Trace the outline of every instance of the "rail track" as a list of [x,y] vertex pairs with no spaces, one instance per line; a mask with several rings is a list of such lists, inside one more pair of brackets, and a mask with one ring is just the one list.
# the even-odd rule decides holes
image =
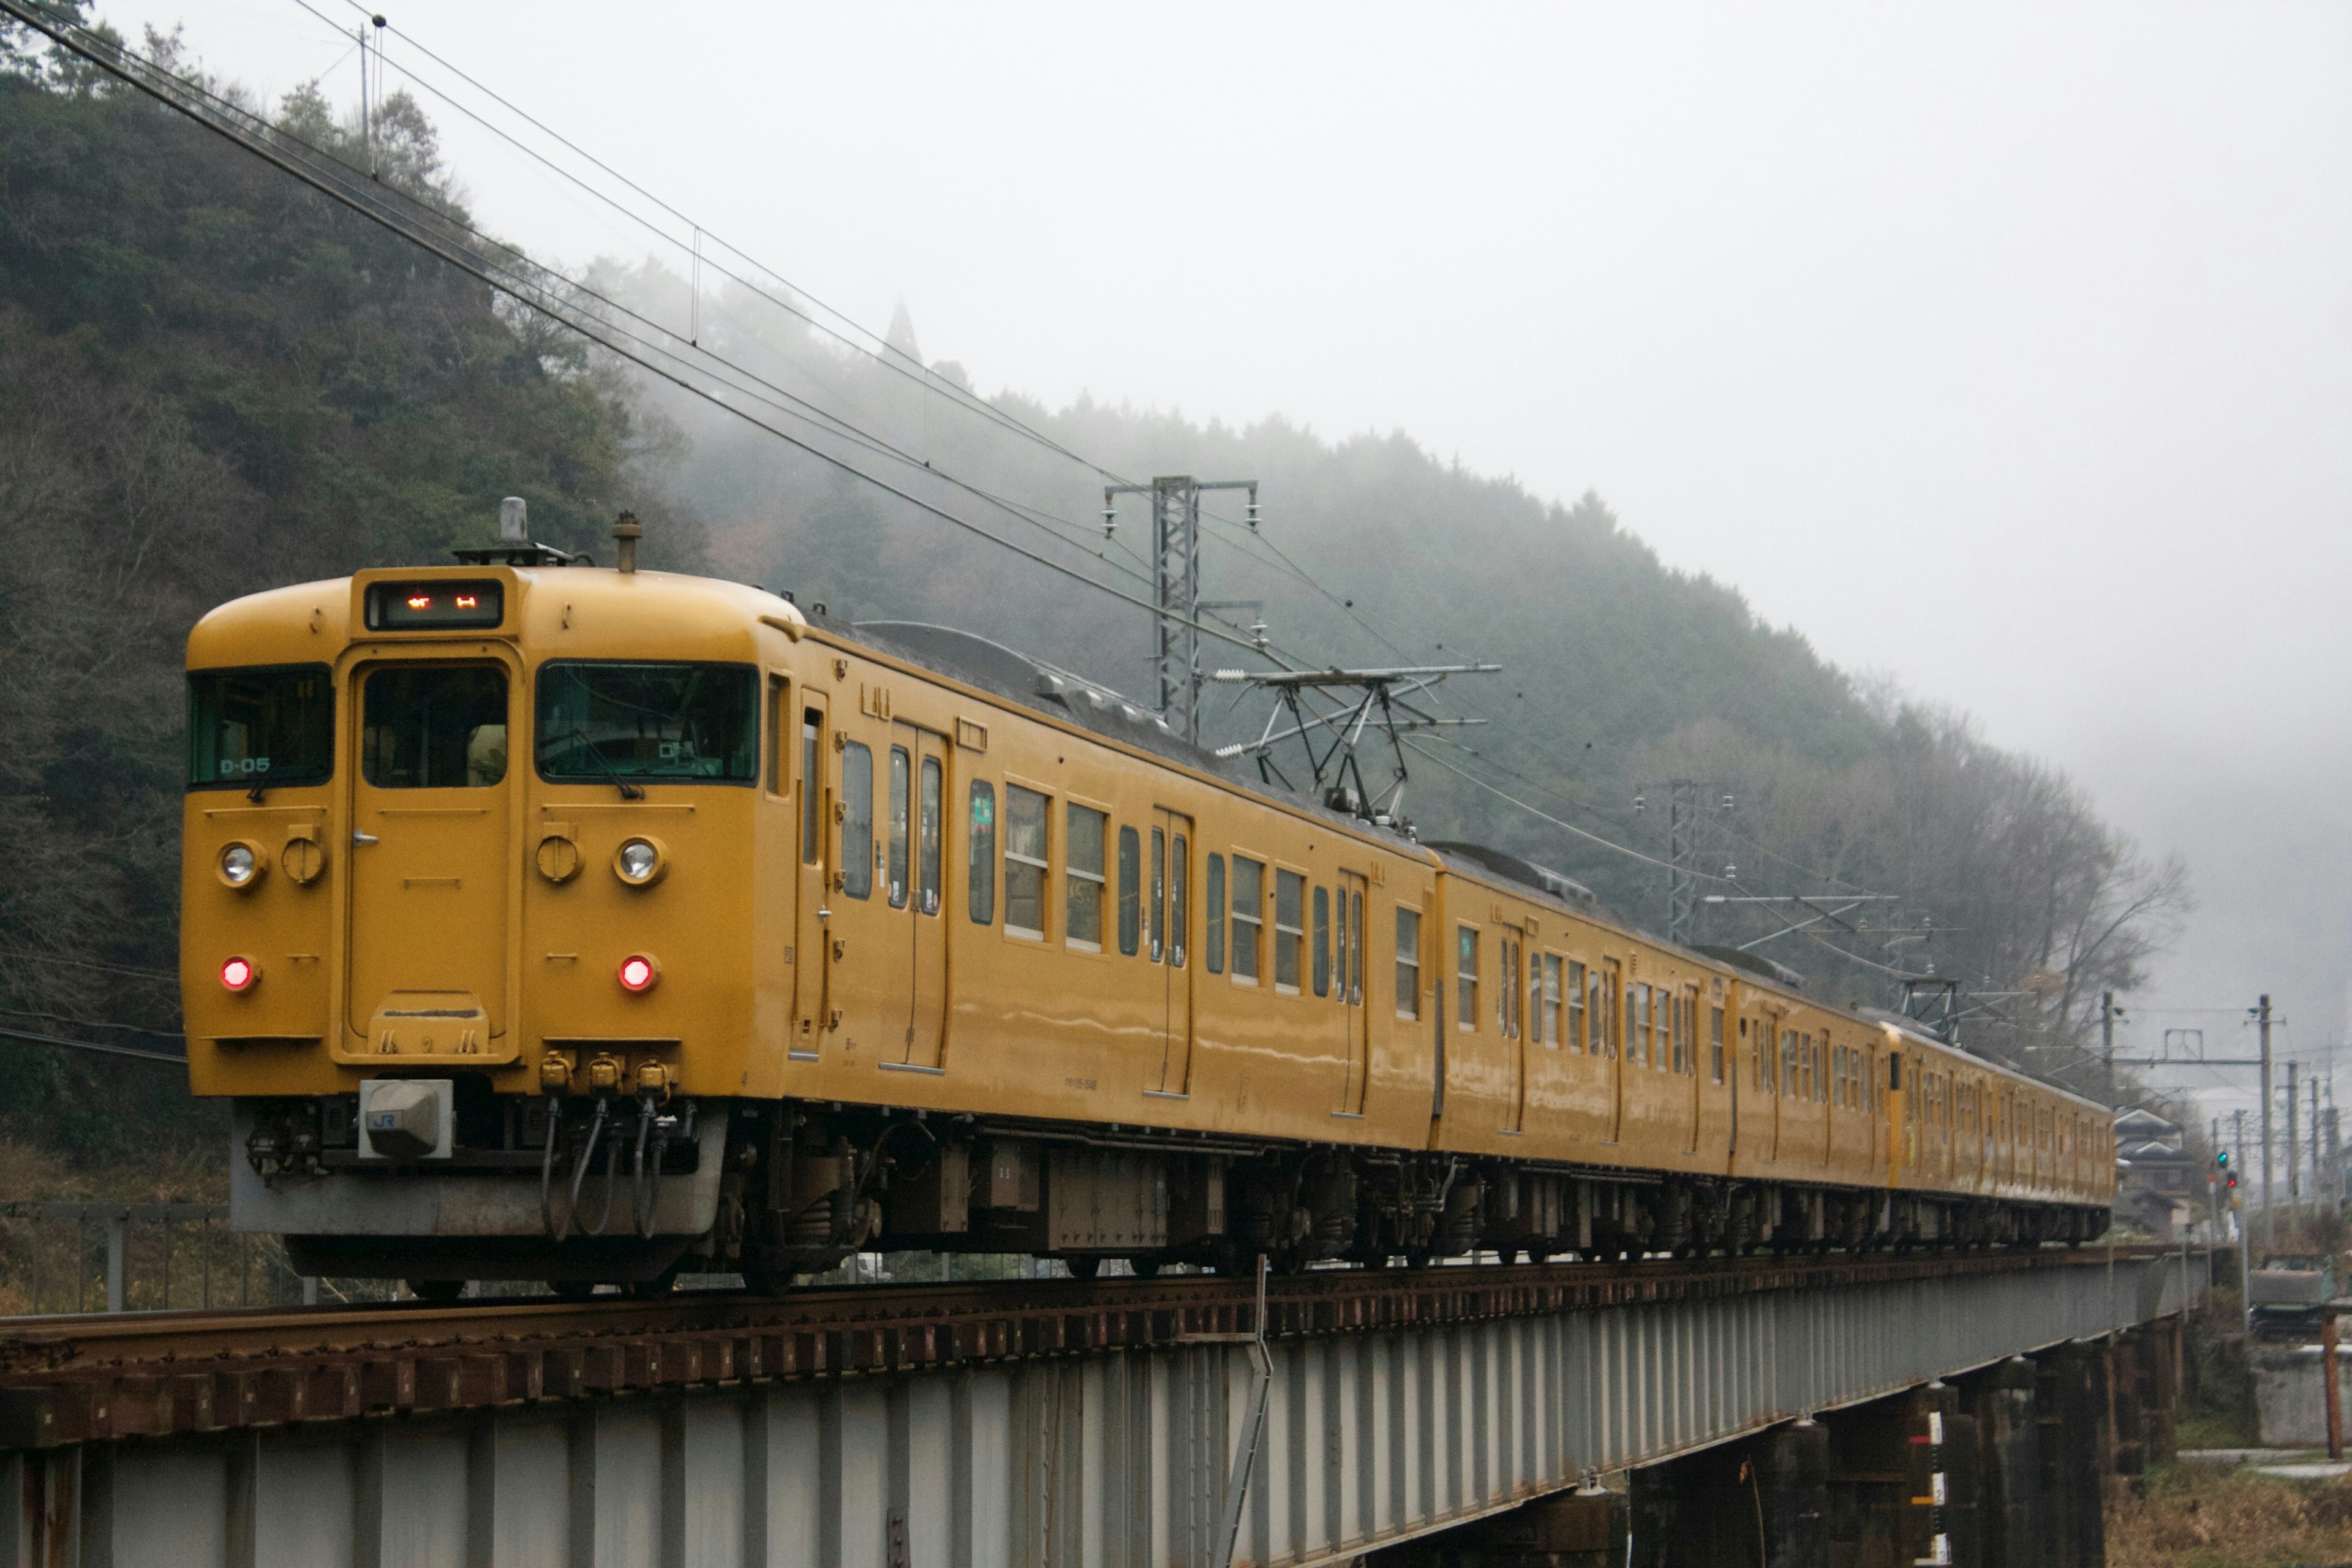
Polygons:
[[[1254,1279],[1204,1275],[1139,1279],[829,1286],[772,1298],[721,1291],[572,1302],[533,1298],[0,1319],[0,1449],[391,1415],[474,1410],[541,1400],[574,1400],[745,1381],[869,1376],[951,1364],[1199,1342],[1260,1331]],[[2093,1268],[2167,1252],[2150,1247],[1905,1257],[1873,1255],[1312,1271],[1269,1281],[1262,1331],[1269,1338],[1460,1322],[1568,1310],[2034,1269]]]

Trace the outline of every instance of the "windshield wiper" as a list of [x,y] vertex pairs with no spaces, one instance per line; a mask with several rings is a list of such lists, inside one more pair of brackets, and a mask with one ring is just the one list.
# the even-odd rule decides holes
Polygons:
[[582,731],[574,730],[570,738],[583,748],[618,791],[623,799],[633,801],[645,799],[644,788],[623,778]]

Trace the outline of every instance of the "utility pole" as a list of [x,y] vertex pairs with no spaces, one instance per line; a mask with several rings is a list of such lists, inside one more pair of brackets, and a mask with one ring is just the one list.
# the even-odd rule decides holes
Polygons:
[[1129,493],[1150,496],[1152,511],[1152,560],[1157,588],[1154,621],[1154,659],[1160,710],[1171,730],[1197,744],[1200,737],[1199,696],[1203,680],[1200,661],[1199,617],[1201,613],[1200,499],[1202,491],[1237,489],[1248,490],[1247,527],[1255,533],[1259,522],[1256,480],[1200,481],[1187,476],[1161,476],[1146,485],[1106,486],[1104,514],[1107,539],[1117,526],[1114,496]]
[[[1707,781],[1681,778],[1668,780],[1667,887],[1666,936],[1670,942],[1687,945],[1693,939],[1696,911],[1698,902],[1696,864],[1699,849],[1699,826],[1703,813],[1703,796],[1721,787]],[[1720,810],[1731,810],[1733,796],[1727,791],[1721,795]]]
[[2294,1220],[2300,1206],[2301,1192],[2298,1129],[2297,1062],[2291,1060],[2287,1064],[2287,1077],[2285,1089],[2285,1128],[2284,1160],[2286,1170],[2288,1209],[2291,1222]]
[[2311,1173],[2308,1190],[2315,1218],[2318,1215],[2325,1201],[2326,1194],[2322,1184],[2320,1158],[2321,1132],[2318,1079],[2315,1073],[2308,1081],[2308,1124],[2310,1131]]
[[2105,1088],[2105,1101],[2111,1110],[2116,1103],[2114,1027],[2116,1011],[2114,1005],[2114,993],[2110,990],[2102,992],[2100,1013]]
[[2273,1020],[2270,996],[2263,994],[2253,1014],[2258,1017],[2260,1047],[2260,1194],[2267,1245],[2276,1240],[2272,1213],[2272,1124],[2273,1094],[2271,1032]]

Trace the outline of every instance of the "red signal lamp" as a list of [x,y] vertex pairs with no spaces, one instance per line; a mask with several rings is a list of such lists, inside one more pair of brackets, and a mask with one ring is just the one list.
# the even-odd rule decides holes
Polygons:
[[655,959],[646,954],[633,954],[623,960],[617,972],[619,982],[624,989],[634,994],[642,994],[654,987],[659,980],[659,967]]
[[258,966],[251,960],[242,956],[232,956],[222,963],[219,973],[220,981],[224,987],[232,994],[243,994],[250,990],[257,982],[259,976]]

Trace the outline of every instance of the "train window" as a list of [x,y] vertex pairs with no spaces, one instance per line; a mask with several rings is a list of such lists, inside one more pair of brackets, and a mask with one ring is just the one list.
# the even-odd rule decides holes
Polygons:
[[1276,877],[1275,938],[1275,979],[1277,989],[1295,994],[1300,990],[1302,976],[1302,954],[1305,942],[1306,886],[1303,874],[1277,868]]
[[1223,856],[1213,853],[1207,857],[1205,900],[1206,918],[1206,967],[1210,973],[1222,973],[1224,967],[1225,928],[1224,897],[1225,891],[1225,868]]
[[821,782],[820,768],[823,710],[811,708],[804,710],[802,730],[803,753],[801,778],[802,802],[802,845],[803,864],[814,864],[818,860],[821,844],[820,823]]
[[1830,1100],[1834,1105],[1843,1106],[1845,1102],[1845,1047],[1832,1044],[1830,1050]]
[[1008,783],[1006,787],[1004,839],[1005,921],[1007,931],[1043,938],[1045,928],[1045,881],[1048,872],[1048,796]]
[[1123,826],[1118,831],[1118,945],[1121,954],[1134,956],[1139,951],[1141,940],[1140,838],[1135,827]]
[[1346,1000],[1350,1006],[1362,1004],[1365,938],[1363,895],[1359,891],[1348,895],[1349,917],[1344,925],[1341,972],[1347,989]]
[[771,675],[768,681],[766,789],[770,795],[782,795],[789,792],[789,685],[784,677]]
[[194,671],[188,678],[190,704],[188,786],[257,788],[327,783],[332,773],[335,703],[333,679],[328,665],[314,665]]
[[996,803],[993,786],[988,782],[976,780],[971,785],[968,843],[968,905],[971,921],[982,925],[992,924],[995,917],[996,869]]
[[1420,910],[1400,908],[1396,911],[1396,942],[1395,949],[1396,980],[1395,1012],[1402,1018],[1420,1017],[1421,915]]
[[1151,831],[1149,905],[1149,957],[1153,963],[1161,962],[1165,953],[1166,879],[1166,832],[1156,826]]
[[1724,1084],[1726,1076],[1725,1057],[1726,1037],[1725,1033],[1725,1009],[1719,1006],[1710,1008],[1710,1057],[1711,1082]]
[[1564,1038],[1563,986],[1563,960],[1556,954],[1545,954],[1542,961],[1541,1003],[1538,1026],[1542,1043],[1555,1050],[1561,1046]]
[[1672,998],[1671,1014],[1673,1042],[1673,1070],[1676,1076],[1686,1076],[1690,1068],[1691,1047],[1689,1023],[1689,998],[1678,990]]
[[922,762],[919,786],[917,847],[917,908],[921,914],[936,917],[941,912],[943,784],[941,763],[937,757],[927,757]]
[[1780,1073],[1779,1092],[1793,1095],[1797,1092],[1799,1083],[1798,1051],[1798,1036],[1796,1030],[1780,1030]]
[[1600,1053],[1606,1058],[1616,1058],[1620,1050],[1620,1009],[1622,1002],[1618,961],[1606,960],[1602,970],[1592,975],[1592,1026],[1598,1031]]
[[1328,995],[1330,974],[1330,930],[1329,889],[1318,886],[1312,892],[1312,970],[1314,993],[1318,997]]
[[871,750],[861,742],[846,742],[842,753],[842,816],[840,875],[842,889],[849,897],[863,900],[871,896],[875,866],[873,777]]
[[1474,1032],[1477,1026],[1479,936],[1475,928],[1465,926],[1459,929],[1457,939],[1457,1027]]
[[1567,964],[1566,983],[1567,1028],[1565,1042],[1570,1051],[1582,1052],[1588,1048],[1591,1016],[1586,996],[1586,967],[1580,962],[1570,960]]
[[890,908],[906,908],[909,894],[911,815],[911,758],[906,748],[893,746],[889,752],[887,776],[887,890]]
[[1264,864],[1236,854],[1232,859],[1232,973],[1236,980],[1255,984],[1260,976],[1260,944],[1264,913]]
[[1171,866],[1169,958],[1173,966],[1181,967],[1185,964],[1186,941],[1189,929],[1189,864],[1187,857],[1187,840],[1183,835],[1173,837]]
[[1631,1008],[1631,1020],[1633,1037],[1629,1052],[1629,1060],[1645,1067],[1652,1065],[1651,1016],[1652,988],[1646,983],[1637,983],[1632,987]]
[[758,774],[758,671],[748,666],[678,662],[565,660],[541,665],[537,679],[537,761],[541,776],[551,782],[614,783],[635,779],[754,784]]
[[362,696],[362,773],[368,784],[382,789],[487,786],[501,783],[507,772],[507,679],[503,669],[476,666],[426,665],[380,668],[368,675]]
[[1099,950],[1102,940],[1102,908],[1106,889],[1105,861],[1107,814],[1071,803],[1066,808],[1066,939],[1070,945]]
[[1506,1038],[1517,1038],[1521,1033],[1520,1005],[1521,942],[1513,937],[1506,936],[1500,939],[1500,973],[1497,977],[1498,1027]]

